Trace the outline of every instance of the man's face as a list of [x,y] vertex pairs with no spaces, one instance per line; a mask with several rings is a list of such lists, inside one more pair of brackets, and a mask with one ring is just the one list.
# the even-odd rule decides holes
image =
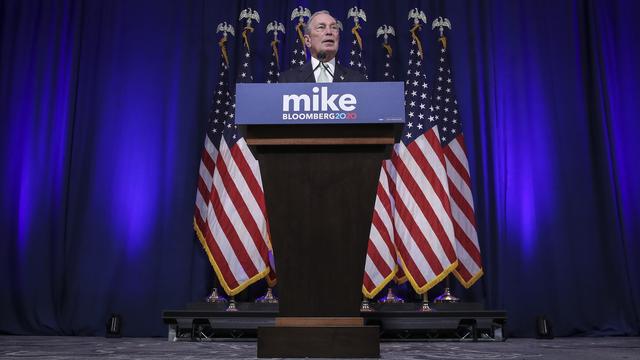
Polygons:
[[327,14],[319,14],[313,18],[311,23],[309,25],[310,32],[305,37],[305,45],[310,48],[311,55],[317,58],[317,54],[322,51],[325,52],[326,56],[324,61],[328,61],[334,58],[338,50],[339,42],[339,29],[336,20],[331,16]]

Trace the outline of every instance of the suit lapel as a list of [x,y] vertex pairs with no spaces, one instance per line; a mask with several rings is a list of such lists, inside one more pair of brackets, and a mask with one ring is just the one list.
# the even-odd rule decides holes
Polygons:
[[307,62],[307,63],[300,67],[299,70],[299,77],[300,81],[307,82],[315,82],[315,78],[312,72],[311,62]]
[[340,65],[336,63],[334,75],[334,82],[345,82],[345,75],[346,73],[343,67]]
[[[315,82],[315,76],[313,75],[311,62],[308,62],[302,66],[298,68],[298,73],[297,77],[298,81],[305,82],[311,82],[311,83]],[[336,63],[333,81],[336,82],[343,82],[347,81],[346,76],[346,72],[344,68],[340,65]]]

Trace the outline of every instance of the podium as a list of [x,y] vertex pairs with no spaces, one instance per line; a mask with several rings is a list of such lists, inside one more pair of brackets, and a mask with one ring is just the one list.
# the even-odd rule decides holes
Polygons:
[[[278,281],[279,313],[275,326],[258,328],[258,357],[379,357],[379,330],[377,326],[366,326],[360,314],[364,268],[376,192],[382,161],[389,158],[397,135],[404,120],[403,83],[353,83],[313,84],[237,84],[236,123],[243,126],[244,137],[259,161]],[[332,101],[323,108],[322,100]]]

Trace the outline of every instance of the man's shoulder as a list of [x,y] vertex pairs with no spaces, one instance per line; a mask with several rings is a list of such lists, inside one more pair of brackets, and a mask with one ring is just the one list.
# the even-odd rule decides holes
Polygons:
[[[301,66],[293,67],[280,73],[279,80],[280,83],[303,82],[307,82],[314,79],[312,74],[311,63],[308,62]],[[336,62],[336,70],[335,74],[336,78],[334,81],[349,82],[365,82],[369,80],[360,72],[341,65]]]
[[366,77],[361,73],[360,72],[347,67],[343,66],[339,64],[336,64],[336,67],[344,78],[339,80],[343,81],[348,82],[364,82],[368,81]]
[[304,82],[307,72],[308,67],[310,72],[310,63],[306,63],[301,66],[292,67],[285,71],[281,72],[279,78],[279,82]]
[[286,80],[288,80],[292,79],[296,77],[297,73],[299,73],[301,67],[292,67],[287,70],[280,72],[279,78],[279,82],[289,82]]

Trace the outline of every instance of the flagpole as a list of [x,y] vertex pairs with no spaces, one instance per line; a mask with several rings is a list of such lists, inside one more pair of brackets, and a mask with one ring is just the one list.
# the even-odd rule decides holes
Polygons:
[[[394,211],[391,189],[392,185],[387,169],[388,159],[381,164],[381,168],[370,234],[365,267],[365,277],[368,281],[363,281],[363,287],[369,296],[374,297],[377,293],[389,280],[389,276],[395,276],[398,269],[387,266],[388,263],[399,263],[397,256],[397,249],[394,243],[393,215]],[[391,47],[387,42],[390,35],[395,35],[394,29],[386,24],[377,29],[377,37],[384,35],[383,47],[387,50],[384,54],[385,69],[383,81],[395,81],[395,75],[392,67],[391,54]],[[374,223],[375,219],[381,220],[379,229]],[[376,252],[380,256],[372,256]],[[369,306],[368,302],[362,305]]]
[[[266,31],[267,34],[272,33],[273,39],[270,44],[272,50],[269,63],[268,63],[266,71],[267,79],[266,78],[267,83],[278,83],[280,65],[279,64],[278,45],[280,42],[278,38],[279,33],[285,33],[284,23],[283,24],[275,20],[267,24]],[[254,302],[258,303],[276,304],[280,303],[273,293],[273,289],[275,285],[275,278],[270,276],[274,273],[269,273],[266,278],[266,280],[268,287],[267,292],[262,296],[257,298]],[[271,270],[274,271],[272,246],[271,248],[270,241],[268,245],[269,251],[269,258]]]
[[291,14],[291,19],[292,21],[297,19],[298,21],[295,27],[296,40],[295,41],[290,58],[291,58],[290,67],[294,67],[301,66],[307,61],[307,55],[303,31],[305,24],[305,17],[310,18],[312,14],[309,9],[302,6],[299,6],[293,10]]
[[[444,151],[441,147],[429,145],[439,142],[438,119],[432,115],[436,109],[432,105],[423,64],[424,60],[424,51],[419,32],[426,21],[426,14],[417,8],[409,11],[409,18],[414,20],[409,32],[411,39],[409,47],[409,66],[405,82],[405,98],[406,120],[401,139],[392,157],[390,173],[395,180],[395,189],[394,196],[396,211],[394,216],[404,224],[403,231],[396,231],[396,243],[404,246],[397,246],[400,259],[415,291],[421,293],[440,277],[442,272],[455,266],[456,258],[454,243],[455,236],[447,189],[448,183]],[[426,234],[422,231],[420,223],[440,223],[439,230],[431,234]],[[420,311],[429,311],[428,300],[425,294]],[[423,260],[428,251],[435,259],[433,265]],[[433,197],[433,191],[427,193],[426,189],[439,189]],[[418,166],[407,166],[414,163]]]
[[420,308],[417,310],[420,312],[431,312],[432,310],[429,305],[428,300],[428,292],[426,292],[422,294],[422,302]]
[[[225,44],[228,38],[228,34],[234,35],[234,27],[224,22],[217,25],[216,33],[223,32],[222,37],[218,43],[221,53],[221,62],[220,69],[224,74],[224,70],[228,64],[228,58]],[[195,226],[198,237],[210,258],[210,262],[215,263],[203,234],[201,226],[206,226],[207,217],[196,212]],[[227,304],[227,299],[218,291],[219,280],[214,272],[213,286],[210,294],[205,299],[206,303],[221,304]],[[201,169],[208,173],[210,170],[203,165],[205,161],[205,154],[215,163],[215,155],[208,151],[205,140],[205,152],[203,152],[203,160],[201,160]],[[204,204],[199,206],[209,209],[210,203],[209,194],[202,193],[198,189],[198,196],[203,197]],[[215,128],[214,122],[212,122],[212,115],[220,109],[212,109],[210,114],[208,125],[211,127],[208,132]],[[222,86],[225,82],[225,77],[221,74],[221,81],[218,87],[218,94],[222,94]],[[214,103],[220,103],[222,99],[214,94]],[[203,184],[206,189],[211,186]],[[210,140],[209,134],[205,137]],[[200,181],[205,181],[201,176]],[[213,176],[209,173],[209,177]],[[198,200],[196,204],[198,207]]]
[[[444,33],[445,29],[452,30],[452,23],[448,18],[438,17],[432,21],[432,30],[439,32],[439,60],[435,76],[436,80],[433,89],[433,115],[438,124],[440,140],[446,160],[448,182],[450,193],[469,194],[462,196],[450,196],[451,210],[451,217],[455,226],[459,229],[454,236],[458,264],[455,273],[464,287],[469,288],[482,274],[482,269],[480,251],[475,223],[474,207],[468,161],[464,144],[463,130],[458,107],[447,48],[447,38]],[[446,277],[446,286],[443,294],[434,301],[447,303],[460,302],[458,298],[451,293],[451,273]],[[464,252],[468,256],[459,256],[459,252]]]

